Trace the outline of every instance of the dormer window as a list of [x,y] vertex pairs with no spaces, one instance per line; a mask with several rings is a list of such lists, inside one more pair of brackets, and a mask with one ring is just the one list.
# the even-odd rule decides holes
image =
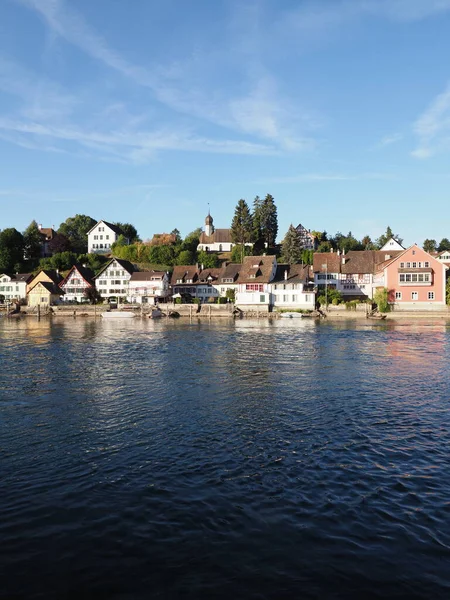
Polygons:
[[251,274],[250,273],[249,278],[255,279],[253,278],[256,278],[256,274]]
[[186,279],[186,283],[191,283],[192,285],[193,281],[192,279],[191,279]]
[[177,279],[177,283],[179,284],[183,283],[183,279],[181,278],[179,279]]

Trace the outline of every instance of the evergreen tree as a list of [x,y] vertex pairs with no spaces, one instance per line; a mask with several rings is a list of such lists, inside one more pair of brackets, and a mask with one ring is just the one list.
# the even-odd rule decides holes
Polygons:
[[426,252],[431,253],[429,252],[434,252],[436,251],[436,247],[437,245],[436,240],[432,239],[426,239],[423,244],[423,248]]
[[440,242],[438,248],[436,249],[440,252],[444,251],[445,250],[450,250],[450,240],[447,238],[443,238]]
[[252,212],[253,230],[252,240],[256,245],[260,241],[262,237],[261,216],[262,201],[259,196],[256,196],[253,203],[253,214]]
[[37,223],[34,219],[23,233],[24,251],[24,256],[27,260],[32,261],[36,261],[40,259],[41,255],[41,250],[43,238]]
[[289,264],[299,263],[302,257],[302,248],[301,239],[299,234],[295,227],[291,223],[282,243],[283,260]]
[[268,248],[275,246],[276,237],[278,232],[278,224],[277,209],[273,197],[268,193],[263,201],[260,212],[260,217],[262,237]]
[[219,267],[220,263],[219,259],[217,254],[208,252],[202,250],[198,254],[198,261],[199,265],[203,265],[204,268],[214,268]]
[[252,239],[253,220],[246,200],[240,199],[236,207],[231,226],[231,238],[234,244],[239,244],[241,247],[243,256],[243,249],[246,243],[250,242]]

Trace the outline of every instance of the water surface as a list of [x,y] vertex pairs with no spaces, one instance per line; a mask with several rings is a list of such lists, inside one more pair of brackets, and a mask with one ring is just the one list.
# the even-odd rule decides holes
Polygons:
[[179,598],[450,598],[450,389],[448,366],[450,334],[446,324],[339,323],[243,321],[220,323],[78,320],[0,320],[0,598],[95,598],[104,599]]

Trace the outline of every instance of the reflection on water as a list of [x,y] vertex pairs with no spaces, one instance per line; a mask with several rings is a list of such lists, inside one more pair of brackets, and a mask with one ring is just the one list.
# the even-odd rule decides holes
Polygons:
[[0,445],[2,476],[0,486],[0,569],[4,568],[0,597],[35,598],[394,598],[445,598],[449,597],[450,521],[449,491],[450,393],[447,365],[450,335],[446,324],[332,323],[303,320],[212,322],[68,319],[7,321],[0,322]]

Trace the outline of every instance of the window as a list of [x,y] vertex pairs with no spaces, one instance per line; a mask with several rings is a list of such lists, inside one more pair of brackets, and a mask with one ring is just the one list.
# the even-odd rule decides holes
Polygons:
[[418,262],[418,268],[422,268],[422,262]]
[[410,262],[406,262],[406,268],[411,268],[411,263]]
[[415,255],[416,253],[416,252],[414,249],[412,252],[412,255]]
[[434,300],[435,298],[435,293],[433,292],[428,292],[428,300]]
[[260,296],[260,302],[263,303],[265,302],[265,295],[263,294],[261,295]]
[[94,235],[94,240],[98,240],[98,235]]
[[413,262],[412,264],[412,268],[417,268],[417,262]]
[[277,290],[277,284],[274,284],[274,290]]
[[397,300],[401,300],[402,298],[402,293],[400,292],[395,292],[395,299]]
[[399,283],[431,283],[431,273],[399,273]]
[[292,297],[292,302],[295,303],[298,301],[298,297],[295,293]]
[[405,263],[404,262],[400,262],[400,268],[404,268],[405,267]]
[[262,292],[264,289],[263,284],[246,284],[246,291],[251,291]]
[[411,293],[411,297],[412,301],[417,301],[418,299],[418,292],[416,291],[412,292]]
[[308,294],[306,294],[305,297],[305,302],[309,302],[310,300],[310,298]]
[[288,301],[288,295],[283,295],[283,303],[287,303]]
[[107,240],[109,240],[109,235],[106,235],[105,238]]
[[430,264],[429,261],[425,261],[424,263],[424,267],[427,268],[429,268]]

